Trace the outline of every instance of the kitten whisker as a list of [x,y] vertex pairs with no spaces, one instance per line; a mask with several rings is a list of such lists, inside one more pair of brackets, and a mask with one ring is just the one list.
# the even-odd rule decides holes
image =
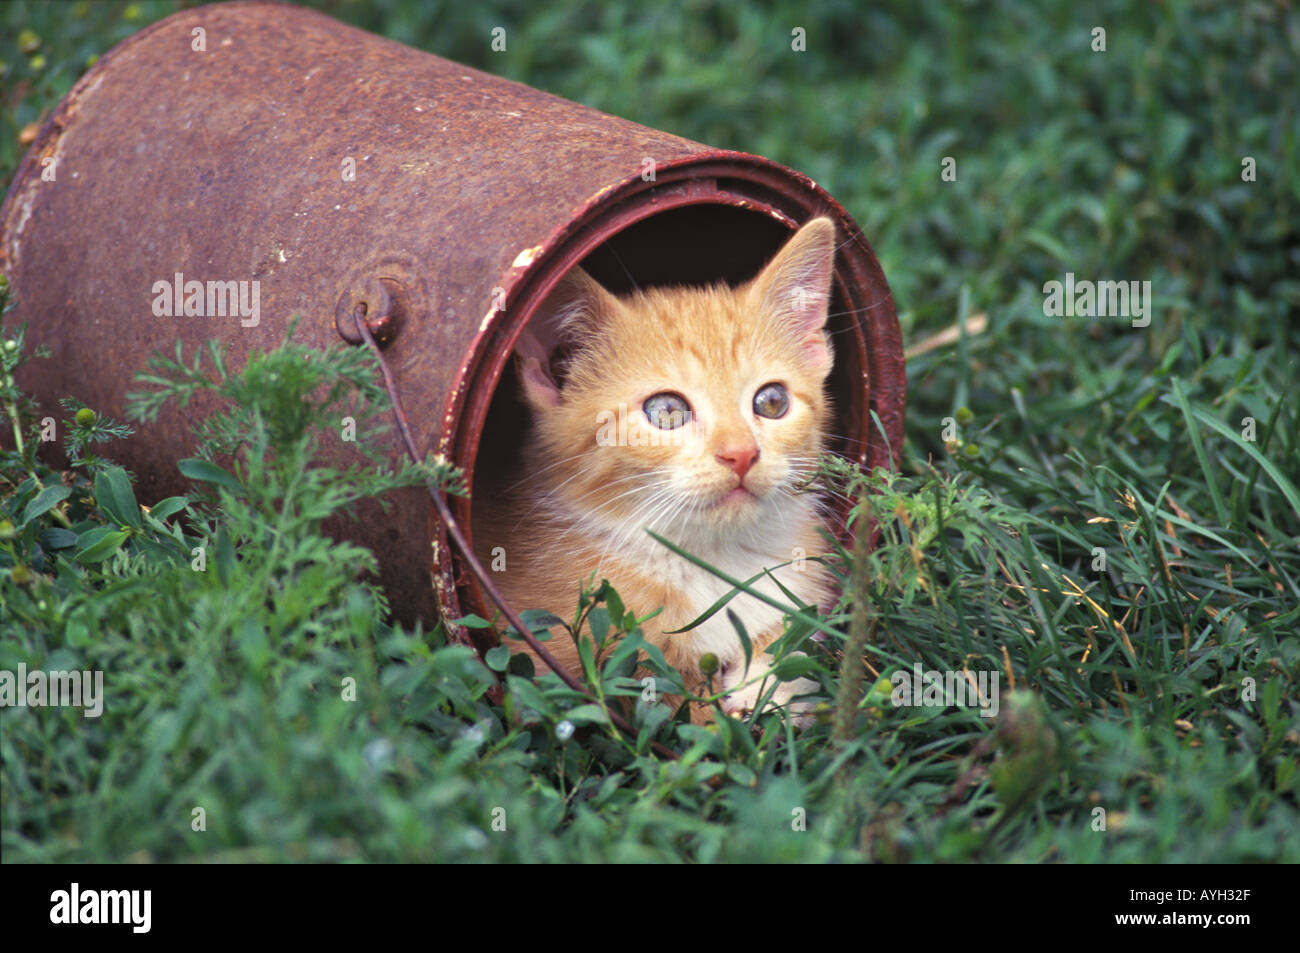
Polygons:
[[667,498],[674,491],[669,481],[664,481],[649,494],[648,498],[639,502],[629,517],[623,522],[631,528],[607,537],[607,545],[602,553],[599,563],[603,562],[611,547],[620,548],[625,544],[624,537],[635,533],[643,512],[650,512],[656,507],[661,499]]
[[[538,497],[524,510],[515,526],[516,531],[536,510],[544,506],[553,505],[555,497],[559,494],[563,487],[583,473],[579,471],[548,492]],[[635,474],[628,477],[621,478],[605,486],[616,485],[641,476],[641,474]],[[631,492],[638,492],[641,488],[634,488]],[[585,495],[578,498],[580,503]]]
[[634,291],[640,293],[642,290],[620,256],[616,252],[611,243],[605,245],[605,247],[618,263],[631,283]]
[[539,477],[558,467],[565,465],[586,455],[591,452],[591,448],[587,448],[579,452],[548,464],[535,470],[530,471],[528,475],[502,488],[504,493],[509,494],[530,483],[536,483]]
[[[605,489],[635,480],[645,480],[662,475],[670,475],[667,468],[655,468],[654,470],[643,472],[638,472],[618,478],[602,485],[599,489]],[[535,499],[533,508],[545,504],[551,503],[563,488],[577,478],[584,475],[584,470],[579,470],[544,494]],[[589,491],[589,493],[581,494],[578,498],[579,503],[596,491]]]
[[[885,297],[875,302],[862,308],[830,313],[827,316],[827,320],[842,316],[862,314],[879,308],[888,306],[892,301],[892,297]],[[838,333],[842,333],[853,330],[851,326],[836,332],[828,332],[833,334]]]

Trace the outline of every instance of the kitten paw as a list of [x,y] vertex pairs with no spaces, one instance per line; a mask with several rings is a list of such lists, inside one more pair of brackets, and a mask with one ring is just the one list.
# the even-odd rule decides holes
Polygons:
[[[808,728],[815,720],[816,700],[810,699],[793,700],[798,696],[820,691],[820,685],[816,682],[802,677],[793,681],[781,683],[764,710],[770,711],[780,708],[788,708],[797,729]],[[762,682],[756,682],[724,697],[721,701],[721,707],[727,715],[742,719],[750,718],[758,701]]]

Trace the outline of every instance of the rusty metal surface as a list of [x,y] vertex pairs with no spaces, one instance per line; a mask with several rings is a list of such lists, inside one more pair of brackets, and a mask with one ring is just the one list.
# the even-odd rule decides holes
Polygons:
[[[171,350],[179,337],[189,353],[210,336],[229,342],[232,367],[241,366],[251,348],[274,347],[298,313],[297,341],[322,348],[339,341],[338,312],[389,294],[389,315],[368,325],[382,337],[420,449],[440,452],[473,476],[493,395],[523,323],[563,273],[624,231],[670,210],[736,208],[788,230],[818,213],[831,215],[840,231],[836,286],[845,311],[836,340],[839,429],[850,453],[871,464],[885,463],[888,450],[870,422],[869,408],[879,413],[893,448],[901,446],[905,381],[899,328],[884,275],[855,223],[831,197],[805,177],[759,157],[710,149],[347,27],[311,9],[235,2],[186,10],[143,30],[104,56],[72,89],[32,144],[0,212],[0,266],[9,276],[18,307],[11,320],[30,322],[33,343],[50,345],[53,360],[29,363],[19,381],[49,410],[70,394],[120,419],[131,380],[153,350]],[[375,550],[392,604],[402,621],[485,611],[420,490],[394,493],[392,510],[363,506],[360,521],[330,528]],[[192,451],[191,428],[212,406],[197,401],[183,411],[173,408],[117,454],[141,479],[141,498],[160,498],[185,488],[174,462]],[[155,317],[153,285],[178,273],[197,281],[258,281],[261,320],[246,328],[237,317]],[[54,159],[56,181],[41,180],[43,158]],[[206,52],[190,48],[197,27],[205,32]],[[654,159],[655,181],[642,180],[644,158]],[[468,527],[469,503],[457,500],[455,514]],[[355,182],[342,175],[348,159],[356,164]]]

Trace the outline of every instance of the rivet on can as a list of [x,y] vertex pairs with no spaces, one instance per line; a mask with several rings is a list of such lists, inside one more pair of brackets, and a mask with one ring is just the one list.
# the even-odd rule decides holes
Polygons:
[[355,325],[354,315],[359,313],[376,341],[382,345],[388,343],[395,337],[404,314],[402,286],[391,278],[371,277],[342,291],[336,306],[334,321],[336,330],[343,339],[353,345],[361,344],[363,340]]

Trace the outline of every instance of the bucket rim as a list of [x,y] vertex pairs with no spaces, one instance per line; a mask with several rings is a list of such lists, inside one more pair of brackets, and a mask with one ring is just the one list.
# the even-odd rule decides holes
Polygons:
[[[838,239],[834,280],[850,311],[871,315],[868,320],[855,320],[854,350],[866,394],[847,443],[859,447],[854,460],[867,467],[896,465],[902,445],[906,382],[901,333],[892,294],[877,258],[858,225],[838,201],[808,176],[765,157],[731,150],[710,149],[655,165],[653,179],[646,179],[640,169],[601,189],[577,207],[538,244],[522,247],[496,285],[506,293],[483,317],[445,399],[436,450],[439,457],[461,469],[472,492],[479,446],[491,404],[520,334],[537,309],[566,274],[592,252],[619,233],[655,215],[695,205],[723,205],[767,215],[792,232],[810,219],[825,215],[835,223]],[[452,550],[446,530],[431,513],[429,570],[441,619],[452,639],[475,644],[482,652],[496,643],[492,630],[455,627],[451,621],[472,613],[490,619],[491,609],[475,581]],[[470,497],[449,499],[452,514],[472,542]],[[837,531],[846,539],[847,506],[837,517]],[[884,434],[870,418],[878,414]]]

